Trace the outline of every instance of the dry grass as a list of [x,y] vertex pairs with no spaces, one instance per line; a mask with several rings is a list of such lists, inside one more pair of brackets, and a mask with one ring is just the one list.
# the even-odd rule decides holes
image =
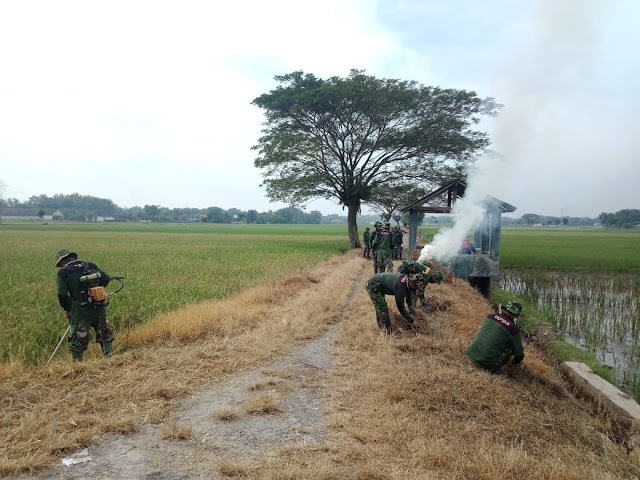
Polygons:
[[253,414],[272,414],[281,412],[282,410],[279,403],[279,396],[274,392],[263,392],[250,398],[245,402],[244,409],[246,413]]
[[221,420],[226,421],[230,421],[238,417],[239,413],[238,409],[232,408],[223,408],[218,410],[214,413],[215,417]]
[[[47,368],[29,369],[16,365],[4,365],[0,371],[0,398],[3,413],[0,423],[0,474],[9,474],[47,465],[70,450],[94,441],[99,435],[113,431],[131,431],[143,422],[167,422],[177,399],[202,385],[218,382],[241,371],[268,363],[340,320],[338,335],[333,347],[334,367],[322,381],[331,397],[327,420],[330,436],[324,443],[287,445],[254,461],[228,457],[216,459],[219,473],[230,478],[275,479],[483,479],[508,478],[547,479],[604,479],[640,477],[640,469],[629,460],[624,447],[613,442],[614,432],[606,417],[590,415],[584,405],[567,401],[563,381],[537,350],[527,347],[524,364],[510,369],[511,378],[497,378],[471,365],[464,351],[490,308],[486,300],[463,282],[429,285],[427,293],[433,314],[420,316],[421,330],[418,334],[399,328],[390,337],[377,330],[372,306],[363,286],[348,311],[342,312],[353,283],[369,264],[353,251],[285,282],[255,288],[225,302],[200,305],[166,316],[127,339],[132,348],[107,360],[94,358],[79,365],[57,360]],[[264,413],[276,403],[278,386],[267,381],[253,386],[256,413]],[[391,316],[396,328],[407,323],[396,313]]]
[[171,439],[184,440],[192,438],[193,434],[193,429],[192,425],[178,425],[171,416],[169,420],[162,430],[161,438],[167,439]]

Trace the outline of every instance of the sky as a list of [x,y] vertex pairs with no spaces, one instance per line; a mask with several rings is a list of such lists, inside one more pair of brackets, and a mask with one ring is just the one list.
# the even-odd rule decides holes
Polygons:
[[[251,100],[279,86],[273,77],[299,70],[321,77],[347,76],[352,68],[377,77],[413,80],[425,85],[472,90],[504,105],[497,117],[484,120],[479,127],[491,134],[493,155],[478,161],[479,189],[517,207],[513,218],[528,213],[553,216],[596,217],[601,213],[640,207],[640,128],[637,121],[640,111],[640,1],[632,0],[327,0],[321,3],[286,0],[247,0],[238,2],[138,0],[99,2],[26,0],[0,3],[0,181],[2,198],[25,200],[32,196],[76,193],[111,199],[120,207],[145,206],[272,210],[287,206],[269,201],[260,185],[262,177],[253,164],[264,116]],[[342,207],[325,199],[309,203],[306,209],[346,215]]]

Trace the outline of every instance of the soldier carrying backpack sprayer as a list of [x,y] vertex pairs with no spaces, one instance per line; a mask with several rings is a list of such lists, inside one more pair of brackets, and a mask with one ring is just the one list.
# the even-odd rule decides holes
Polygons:
[[[92,262],[78,260],[77,254],[67,249],[58,250],[56,255],[57,259],[55,266],[60,268],[56,280],[58,299],[69,321],[69,326],[63,337],[68,333],[69,348],[71,352],[73,361],[82,361],[84,351],[88,348],[90,327],[94,329],[96,342],[100,344],[104,357],[110,357],[112,350],[113,334],[106,317],[106,307],[108,303],[109,296],[122,290],[124,277],[111,277]],[[112,292],[107,292],[105,288],[112,279],[120,282],[119,288]],[[62,341],[58,345],[49,359],[51,361]]]

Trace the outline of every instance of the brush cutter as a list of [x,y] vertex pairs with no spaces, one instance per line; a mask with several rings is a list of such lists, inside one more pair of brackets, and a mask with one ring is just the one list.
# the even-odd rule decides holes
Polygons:
[[[126,277],[115,276],[109,278],[112,280],[116,280],[120,283],[117,289],[110,292],[106,292],[106,296],[107,298],[116,293],[122,290],[124,286],[124,280]],[[62,343],[65,337],[68,333],[70,329],[70,324],[66,329],[56,347],[47,362],[47,366],[55,355]]]

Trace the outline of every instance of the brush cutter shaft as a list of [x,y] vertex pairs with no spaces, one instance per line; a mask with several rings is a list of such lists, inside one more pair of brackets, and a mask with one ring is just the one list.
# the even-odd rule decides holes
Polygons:
[[70,325],[69,325],[63,334],[55,349],[51,355],[47,363],[47,365],[48,365],[56,353],[64,339],[68,333],[70,329]]

